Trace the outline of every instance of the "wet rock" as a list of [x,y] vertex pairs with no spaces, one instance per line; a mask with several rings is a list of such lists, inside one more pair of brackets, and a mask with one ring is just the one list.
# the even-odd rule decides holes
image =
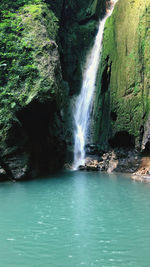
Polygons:
[[6,180],[7,178],[7,176],[5,170],[2,168],[0,168],[0,181]]
[[2,175],[6,174],[5,170],[2,168],[0,168],[0,175]]
[[84,171],[82,170],[86,170],[86,166],[84,165],[80,165],[79,168],[79,170]]
[[123,149],[114,149],[116,150],[111,150],[105,153],[98,159],[93,158],[93,155],[88,156],[86,159],[86,161],[85,166],[82,166],[82,170],[95,171],[105,171],[110,173],[112,172],[116,172],[133,173],[137,170],[139,166],[141,161],[141,157],[137,150]]
[[86,147],[86,154],[91,156],[92,155],[102,156],[104,152],[104,151],[101,150],[99,145],[97,144],[87,144]]
[[100,169],[98,165],[86,165],[85,167],[87,171],[99,171]]
[[72,164],[68,163],[65,163],[64,165],[64,169],[69,170],[73,169],[73,168]]

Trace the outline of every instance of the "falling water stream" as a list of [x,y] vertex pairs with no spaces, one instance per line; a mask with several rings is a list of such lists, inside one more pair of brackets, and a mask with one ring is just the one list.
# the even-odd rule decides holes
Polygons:
[[83,75],[83,79],[81,91],[80,95],[77,98],[75,106],[74,118],[76,127],[74,137],[75,144],[74,145],[74,167],[75,171],[80,165],[84,165],[85,163],[85,143],[88,131],[88,125],[91,111],[93,96],[95,89],[95,85],[98,67],[100,60],[102,45],[103,35],[105,23],[108,17],[110,17],[113,11],[115,5],[118,0],[113,0],[112,3],[111,7],[108,11],[105,17],[101,20],[99,24],[99,28],[95,39],[93,47],[89,54],[88,54]]

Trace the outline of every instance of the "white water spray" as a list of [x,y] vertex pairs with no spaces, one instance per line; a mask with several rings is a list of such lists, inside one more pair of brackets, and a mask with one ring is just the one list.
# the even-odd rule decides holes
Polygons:
[[85,142],[87,134],[88,129],[88,125],[91,109],[93,96],[95,88],[95,85],[98,67],[100,60],[102,45],[103,35],[105,23],[108,17],[112,15],[113,9],[115,5],[118,0],[115,0],[111,2],[112,4],[106,15],[100,22],[98,32],[95,39],[93,47],[90,53],[87,57],[86,63],[85,66],[85,70],[83,74],[83,81],[80,95],[77,98],[75,106],[74,118],[76,127],[74,137],[75,141],[74,148],[74,164],[73,168],[76,170],[80,165],[84,165],[85,163]]

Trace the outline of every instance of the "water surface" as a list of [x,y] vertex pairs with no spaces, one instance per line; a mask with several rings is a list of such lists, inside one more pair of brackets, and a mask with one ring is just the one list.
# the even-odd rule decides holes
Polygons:
[[65,172],[53,177],[28,182],[14,183],[0,183],[0,266],[5,267],[76,267],[80,266],[115,267],[150,267],[150,261],[150,185],[133,181],[122,175],[110,175],[97,173],[75,172]]

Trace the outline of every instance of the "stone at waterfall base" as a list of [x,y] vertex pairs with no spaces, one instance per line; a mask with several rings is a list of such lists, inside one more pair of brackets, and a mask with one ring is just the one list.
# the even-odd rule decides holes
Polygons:
[[79,170],[86,171],[99,171],[106,172],[110,173],[115,172],[129,173],[132,174],[131,177],[134,180],[142,182],[150,182],[150,157],[144,156],[143,156],[135,150],[117,149],[119,150],[115,150],[104,153],[100,159],[93,159],[93,156],[86,158],[86,162],[85,165],[81,165],[79,166]]
[[97,156],[97,159],[96,156],[90,155],[86,158],[85,165],[78,166],[80,170],[93,171],[104,171],[109,173],[113,172],[117,172],[132,173],[136,172],[139,166],[141,161],[141,157],[137,151],[136,150],[122,149],[115,149],[117,150],[112,150],[108,152],[102,154],[102,156]]
[[[95,171],[111,173],[115,172],[126,173],[131,174],[131,178],[134,180],[142,182],[150,182],[150,156],[146,156],[134,149],[115,149],[104,153],[100,153],[97,155],[88,155],[88,156],[85,160],[85,165],[81,165],[77,168],[81,171]],[[64,167],[67,169],[71,170],[73,169],[73,165],[69,163],[66,163]]]
[[100,170],[100,166],[99,168],[98,164],[97,164],[91,163],[93,164],[89,164],[81,165],[79,166],[79,170],[93,171],[99,171]]
[[132,179],[134,180],[142,182],[150,182],[150,158],[149,156],[146,156],[142,157],[140,165],[138,169],[134,174],[133,172]]

